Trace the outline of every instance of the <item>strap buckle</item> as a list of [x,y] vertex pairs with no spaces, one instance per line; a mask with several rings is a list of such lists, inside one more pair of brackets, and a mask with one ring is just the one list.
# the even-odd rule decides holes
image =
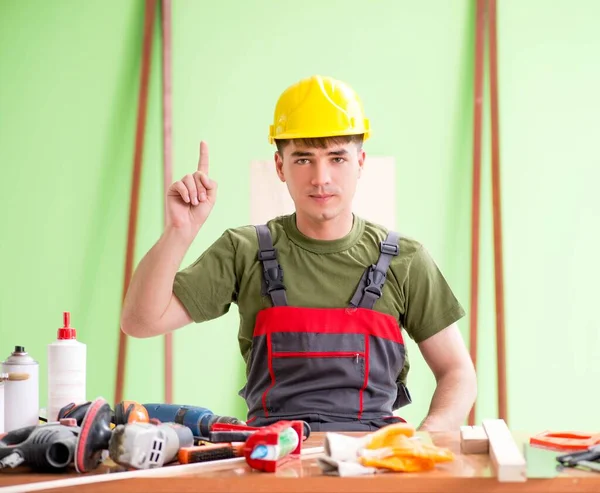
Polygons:
[[375,295],[378,299],[379,298],[382,296],[382,292],[379,286],[374,285],[370,285],[365,288],[365,292]]
[[285,290],[285,287],[283,283],[283,269],[279,266],[271,268],[264,268],[264,278],[266,285],[267,289],[267,293],[271,293],[272,291],[281,290],[281,289]]
[[369,269],[366,281],[365,292],[367,292],[376,295],[378,298],[382,296],[382,291],[381,289],[386,279],[386,272],[381,271],[376,269],[376,265],[372,265]]
[[263,261],[276,260],[276,252],[274,248],[266,250],[259,250],[258,254],[258,258],[261,262]]
[[390,255],[397,256],[399,252],[399,248],[397,244],[385,243],[387,242],[383,241],[380,244],[380,249],[381,253],[382,253]]

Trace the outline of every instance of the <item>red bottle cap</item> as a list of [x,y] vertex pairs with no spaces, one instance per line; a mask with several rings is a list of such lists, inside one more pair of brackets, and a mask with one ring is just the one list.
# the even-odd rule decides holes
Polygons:
[[58,340],[72,339],[76,339],[76,329],[71,327],[70,326],[70,312],[64,312],[63,316],[64,322],[64,327],[58,329]]

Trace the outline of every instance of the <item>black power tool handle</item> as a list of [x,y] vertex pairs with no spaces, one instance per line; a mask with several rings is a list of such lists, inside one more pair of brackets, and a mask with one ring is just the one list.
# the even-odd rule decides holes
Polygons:
[[20,428],[12,431],[3,436],[0,440],[0,457],[7,455],[13,451],[11,450],[3,450],[6,449],[12,449],[26,441],[33,432],[37,427],[36,425]]

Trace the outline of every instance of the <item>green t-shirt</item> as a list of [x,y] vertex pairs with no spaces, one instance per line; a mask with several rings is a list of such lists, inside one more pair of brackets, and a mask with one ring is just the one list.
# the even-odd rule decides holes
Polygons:
[[[295,214],[275,218],[267,223],[270,230],[284,276],[288,306],[327,308],[347,307],[366,268],[378,260],[380,243],[388,236],[385,228],[355,216],[352,229],[345,237],[332,241],[310,239],[297,229]],[[257,258],[258,244],[255,226],[244,226],[227,230],[190,266],[177,273],[173,290],[196,323],[211,320],[228,312],[231,303],[237,303],[240,319],[238,339],[241,352],[246,362],[251,345],[256,314],[262,309],[272,306],[270,296],[262,296],[262,268]],[[374,305],[375,310],[394,316],[409,336],[418,344],[463,317],[465,313],[436,264],[421,244],[402,236],[399,241],[399,255],[393,258],[381,298]],[[409,367],[408,357],[398,380],[405,384]]]

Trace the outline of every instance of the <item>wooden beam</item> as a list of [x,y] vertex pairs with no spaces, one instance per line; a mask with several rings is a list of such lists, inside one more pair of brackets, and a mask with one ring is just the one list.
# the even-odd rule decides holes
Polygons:
[[494,467],[498,481],[503,482],[522,482],[527,480],[527,471],[526,462],[522,452],[519,449],[505,421],[501,419],[490,419],[488,420],[483,420],[483,427],[489,439],[489,449],[490,457]]
[[503,246],[502,231],[500,158],[498,80],[497,45],[496,12],[496,0],[489,0],[488,22],[489,26],[489,56],[490,70],[489,74],[490,88],[491,115],[492,179],[492,199],[493,221],[495,287],[496,340],[497,352],[498,406],[498,417],[508,422],[508,409],[506,369],[506,354],[505,331]]
[[[161,6],[162,20],[162,65],[163,87],[163,199],[164,225],[166,225],[167,213],[166,197],[168,189],[173,181],[172,164],[172,41],[171,0],[162,0]],[[173,333],[166,333],[164,341],[164,353],[165,403],[173,403]]]
[[[484,80],[485,24],[485,10],[486,0],[477,0],[475,56],[474,79],[473,133],[472,188],[471,221],[471,267],[470,290],[470,331],[469,341],[471,358],[474,366],[477,371],[478,333],[479,276],[480,224],[481,169],[482,151],[482,124]],[[474,425],[476,417],[476,402],[469,413],[468,425]]]
[[[142,168],[149,84],[154,27],[155,5],[155,0],[146,0],[144,14],[144,24],[139,94],[138,95],[138,107],[133,164],[129,217],[122,298],[124,301],[134,269],[134,260],[140,187]],[[123,400],[123,394],[126,370],[127,336],[121,329],[119,323],[119,337],[118,356],[114,399],[115,405]]]

